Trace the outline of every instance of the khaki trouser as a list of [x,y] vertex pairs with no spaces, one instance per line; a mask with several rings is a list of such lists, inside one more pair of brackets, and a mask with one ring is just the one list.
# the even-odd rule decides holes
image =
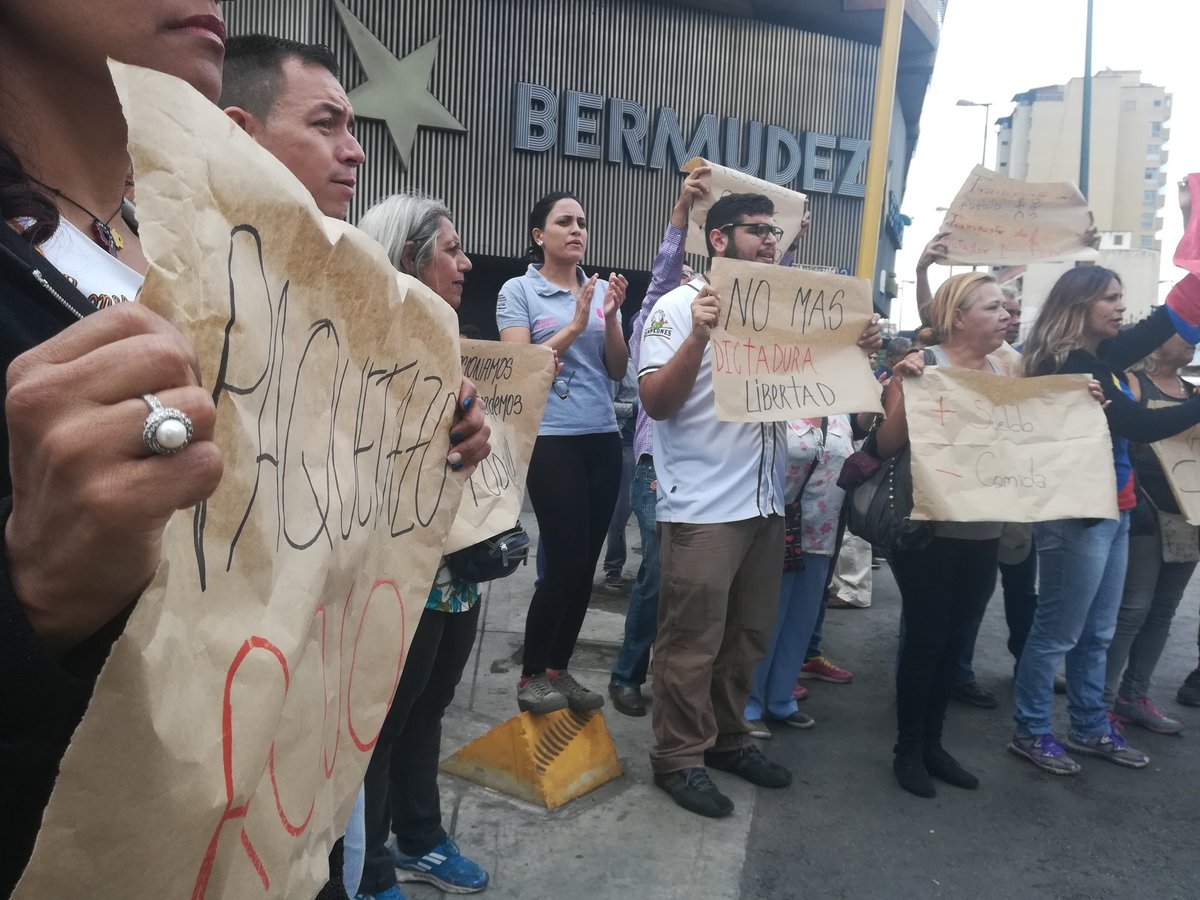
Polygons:
[[656,743],[650,753],[653,770],[659,774],[702,765],[705,749],[733,750],[751,743],[743,714],[756,668],[766,653],[779,599],[785,525],[780,515],[721,524],[659,523],[661,586],[653,664],[653,729]]

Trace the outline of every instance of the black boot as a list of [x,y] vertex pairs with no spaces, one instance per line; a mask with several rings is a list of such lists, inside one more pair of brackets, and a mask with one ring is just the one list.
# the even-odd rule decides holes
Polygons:
[[979,779],[961,766],[939,743],[925,749],[923,760],[925,768],[928,774],[946,783],[956,787],[975,790],[979,785]]
[[927,770],[920,751],[915,749],[908,749],[897,746],[894,750],[895,756],[893,764],[893,771],[900,786],[911,793],[923,798],[933,798],[936,794],[935,788]]

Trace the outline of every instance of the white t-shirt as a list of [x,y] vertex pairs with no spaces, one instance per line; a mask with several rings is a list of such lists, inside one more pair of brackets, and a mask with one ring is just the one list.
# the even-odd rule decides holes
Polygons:
[[[654,462],[657,479],[657,520],[662,522],[704,524],[731,522],[784,513],[784,480],[787,464],[786,423],[730,423],[717,419],[712,382],[711,345],[706,346],[691,394],[672,417],[653,423]],[[691,303],[704,281],[696,279],[662,296],[643,327],[638,379],[665,366],[692,331]]]
[[135,301],[143,282],[143,276],[127,266],[116,257],[110,254],[66,219],[62,218],[54,234],[38,248],[54,267],[66,277],[98,308],[102,309],[115,303]]

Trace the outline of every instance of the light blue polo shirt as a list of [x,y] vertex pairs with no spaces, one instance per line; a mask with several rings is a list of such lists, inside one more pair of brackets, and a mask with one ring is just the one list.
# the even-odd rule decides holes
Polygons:
[[[538,435],[578,435],[618,431],[612,400],[612,383],[604,364],[605,323],[603,311],[608,282],[597,279],[592,299],[592,309],[588,326],[559,358],[564,367],[551,386]],[[496,320],[498,328],[522,327],[530,329],[533,344],[544,343],[569,324],[575,314],[576,302],[572,293],[551,283],[540,274],[540,266],[530,265],[524,276],[511,279],[504,284],[497,299]],[[583,269],[578,269],[577,274],[581,284],[587,281]]]

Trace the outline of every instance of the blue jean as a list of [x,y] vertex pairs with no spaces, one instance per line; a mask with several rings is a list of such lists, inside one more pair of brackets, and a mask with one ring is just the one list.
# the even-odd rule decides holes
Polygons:
[[1107,735],[1110,729],[1104,697],[1107,651],[1114,635],[1127,566],[1129,526],[1129,513],[1121,513],[1119,520],[1103,520],[1090,526],[1079,520],[1059,520],[1035,524],[1035,540],[1039,556],[1040,594],[1033,624],[1022,652],[1014,687],[1015,719],[1018,732],[1034,735],[1052,734],[1054,674],[1065,655],[1068,705],[1072,733],[1085,740]]
[[627,552],[625,535],[632,504],[632,474],[635,467],[632,444],[622,444],[622,478],[612,519],[609,526],[603,568],[606,575],[614,574],[620,577],[627,558]]
[[824,605],[825,587],[830,558],[811,554],[804,554],[804,569],[783,571],[779,604],[767,655],[757,666],[745,712],[746,720],[771,719],[785,719],[798,709],[792,692],[806,656],[815,623]]
[[638,687],[645,683],[651,648],[656,636],[660,580],[659,545],[656,518],[656,475],[652,460],[645,456],[635,467],[629,486],[630,505],[638,521],[642,548],[642,559],[630,596],[625,623],[624,639],[612,671],[611,684]]

